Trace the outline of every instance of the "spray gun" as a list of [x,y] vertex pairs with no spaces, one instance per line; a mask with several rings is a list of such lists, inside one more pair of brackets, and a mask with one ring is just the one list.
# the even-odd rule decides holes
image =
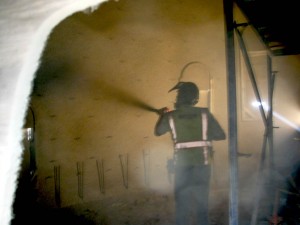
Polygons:
[[158,115],[162,115],[170,111],[169,108],[165,107],[164,107],[160,109],[157,109],[156,111]]

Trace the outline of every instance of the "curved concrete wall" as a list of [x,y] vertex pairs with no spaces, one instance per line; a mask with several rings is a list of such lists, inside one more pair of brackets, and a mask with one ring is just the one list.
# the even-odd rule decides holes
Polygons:
[[15,189],[15,184],[20,163],[20,159],[22,151],[21,145],[23,121],[28,102],[28,97],[31,91],[31,83],[39,63],[39,58],[45,44],[47,38],[52,28],[65,18],[75,12],[83,10],[91,6],[95,6],[104,1],[100,0],[80,0],[76,1],[68,0],[53,0],[47,1],[37,0],[33,1],[27,0],[13,1],[6,0],[0,2],[0,29],[1,63],[0,61],[1,80],[0,131],[0,175],[1,179],[0,184],[0,220],[1,225],[8,224],[11,218],[11,207]]

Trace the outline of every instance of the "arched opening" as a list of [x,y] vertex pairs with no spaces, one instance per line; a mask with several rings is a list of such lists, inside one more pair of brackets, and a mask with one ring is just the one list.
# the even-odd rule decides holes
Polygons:
[[[198,5],[196,1],[181,3],[147,1],[136,3],[128,1],[110,1],[103,4],[91,14],[79,12],[65,19],[52,31],[44,50],[34,83],[30,104],[36,119],[35,145],[37,166],[37,183],[38,205],[47,210],[70,210],[75,214],[104,224],[125,223],[172,223],[173,203],[172,197],[173,193],[172,178],[168,174],[166,168],[167,159],[172,157],[172,144],[169,137],[154,137],[153,131],[157,116],[150,108],[173,107],[176,94],[167,91],[177,83],[182,68],[191,61],[201,61],[189,67],[184,74],[184,79],[196,81],[206,100],[200,104],[211,107],[217,118],[226,126],[226,90],[224,58],[222,6],[221,1],[212,6],[209,2]],[[227,176],[220,171],[226,171],[227,164],[220,165],[216,162],[214,192],[212,198],[216,200],[212,207],[212,212],[216,214],[217,220],[225,220],[219,216],[226,214],[216,210],[220,205],[227,211]],[[227,159],[226,142],[216,144],[216,161]],[[209,97],[213,92],[213,98]]]

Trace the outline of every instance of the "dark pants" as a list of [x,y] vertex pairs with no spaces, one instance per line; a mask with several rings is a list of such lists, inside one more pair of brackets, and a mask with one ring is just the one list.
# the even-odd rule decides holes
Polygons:
[[210,181],[211,167],[203,165],[202,166],[175,167],[175,190],[176,212],[176,225],[186,225],[190,224],[201,225],[209,225],[208,210],[209,188]]

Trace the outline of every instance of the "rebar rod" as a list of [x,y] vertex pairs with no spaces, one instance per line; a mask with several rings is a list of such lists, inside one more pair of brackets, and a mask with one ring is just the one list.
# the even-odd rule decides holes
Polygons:
[[96,160],[97,171],[98,175],[98,179],[100,192],[104,194],[105,192],[105,186],[104,171],[104,163],[102,159],[100,162],[100,166],[98,160]]
[[60,166],[58,165],[59,166],[54,166],[54,178],[55,194],[55,201],[57,206],[60,207],[61,207],[61,200],[60,183]]
[[84,166],[83,162],[77,162],[77,170],[78,186],[78,195],[82,200],[83,198],[83,170],[84,172],[83,168]]
[[128,188],[128,154],[126,154],[125,159],[124,159],[123,155],[119,155],[119,156],[121,167],[123,182],[124,185],[127,190]]
[[149,184],[149,155],[148,151],[143,150],[143,157],[144,169],[145,185],[148,186]]

